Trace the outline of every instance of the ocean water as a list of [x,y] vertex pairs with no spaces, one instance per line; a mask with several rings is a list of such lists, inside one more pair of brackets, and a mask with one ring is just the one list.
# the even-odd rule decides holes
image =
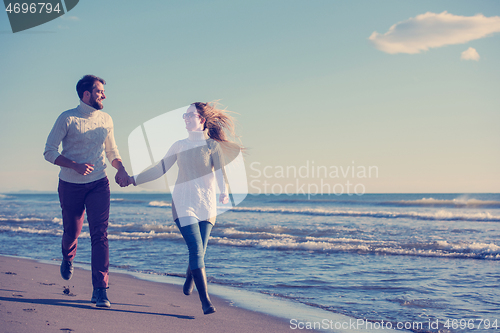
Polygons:
[[[416,332],[494,332],[500,330],[500,194],[366,194],[361,196],[353,195],[308,197],[299,195],[250,195],[236,208],[219,216],[210,240],[206,257],[207,273],[211,283],[265,294],[352,317],[378,322],[405,323],[406,327]],[[129,271],[163,275],[183,276],[187,265],[187,249],[172,219],[170,194],[112,194],[109,235],[111,266]],[[47,260],[60,260],[60,240],[62,233],[62,219],[57,194],[14,194],[0,194],[0,254]],[[88,228],[85,224],[80,239],[76,263],[90,264],[90,245]]]

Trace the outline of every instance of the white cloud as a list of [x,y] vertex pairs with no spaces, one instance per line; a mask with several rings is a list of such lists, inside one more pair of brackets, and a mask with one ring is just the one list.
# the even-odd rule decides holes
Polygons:
[[456,44],[462,44],[477,39],[483,38],[496,32],[500,32],[500,16],[486,17],[481,14],[473,16],[456,16],[445,11],[439,14],[428,12],[398,23],[394,25],[384,34],[380,34],[375,31],[368,39],[375,44],[376,48],[384,52],[391,54],[403,53],[414,54],[433,48]]
[[61,17],[63,20],[72,21],[79,21],[80,19],[76,16],[69,16],[63,15],[65,16],[61,16]]
[[478,61],[480,58],[480,56],[476,50],[475,48],[469,47],[467,50],[461,53],[461,59],[464,60],[473,60]]

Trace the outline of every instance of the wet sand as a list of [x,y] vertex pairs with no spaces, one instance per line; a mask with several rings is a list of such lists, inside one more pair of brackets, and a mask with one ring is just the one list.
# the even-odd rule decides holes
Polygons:
[[235,306],[225,299],[211,296],[213,302],[217,309],[216,313],[204,316],[196,290],[189,296],[183,295],[181,286],[142,280],[126,274],[111,273],[108,294],[111,304],[111,309],[96,308],[90,301],[92,291],[90,271],[76,268],[72,279],[68,281],[62,279],[59,272],[59,265],[48,264],[22,258],[0,256],[0,331],[12,333],[39,332],[108,332],[112,333],[137,332],[246,332],[250,333],[261,332],[292,332],[289,320],[243,309]]

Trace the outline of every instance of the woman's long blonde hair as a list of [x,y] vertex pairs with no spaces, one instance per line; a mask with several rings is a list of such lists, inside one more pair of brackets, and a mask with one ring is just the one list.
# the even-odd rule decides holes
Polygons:
[[230,115],[228,110],[217,108],[218,104],[216,100],[213,102],[205,103],[199,102],[193,103],[195,106],[199,115],[205,119],[204,128],[208,130],[208,135],[210,138],[219,142],[235,143],[240,140],[235,133],[235,119]]
[[241,140],[235,135],[235,119],[227,113],[233,112],[217,108],[219,102],[215,101],[213,102],[205,103],[199,102],[193,103],[195,106],[199,115],[205,119],[204,127],[208,132],[208,136],[219,143],[224,159],[224,164],[228,164],[238,157],[240,153],[247,154],[247,149],[240,144]]

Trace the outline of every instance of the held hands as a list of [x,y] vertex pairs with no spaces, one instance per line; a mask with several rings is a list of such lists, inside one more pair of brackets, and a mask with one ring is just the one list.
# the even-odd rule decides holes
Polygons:
[[120,185],[122,187],[126,187],[134,183],[133,178],[134,177],[130,177],[124,168],[120,168],[116,174],[115,179],[116,183]]
[[[56,159],[55,164],[61,166],[71,168],[80,174],[84,176],[88,175],[93,172],[94,168],[94,164],[84,163],[77,163],[68,159],[61,155]],[[121,187],[125,187],[131,184],[135,185],[135,181],[133,177],[130,177],[121,163],[121,160],[114,160],[113,164],[118,170],[117,175],[116,173],[115,179],[116,183],[120,185]]]
[[126,187],[132,184],[135,186],[136,186],[134,177],[132,176],[127,176],[126,178],[122,179],[116,180],[117,184],[118,184],[122,187]]
[[135,186],[137,186],[135,182],[135,178],[133,176],[129,176],[127,180],[127,184],[126,186],[133,184]]

